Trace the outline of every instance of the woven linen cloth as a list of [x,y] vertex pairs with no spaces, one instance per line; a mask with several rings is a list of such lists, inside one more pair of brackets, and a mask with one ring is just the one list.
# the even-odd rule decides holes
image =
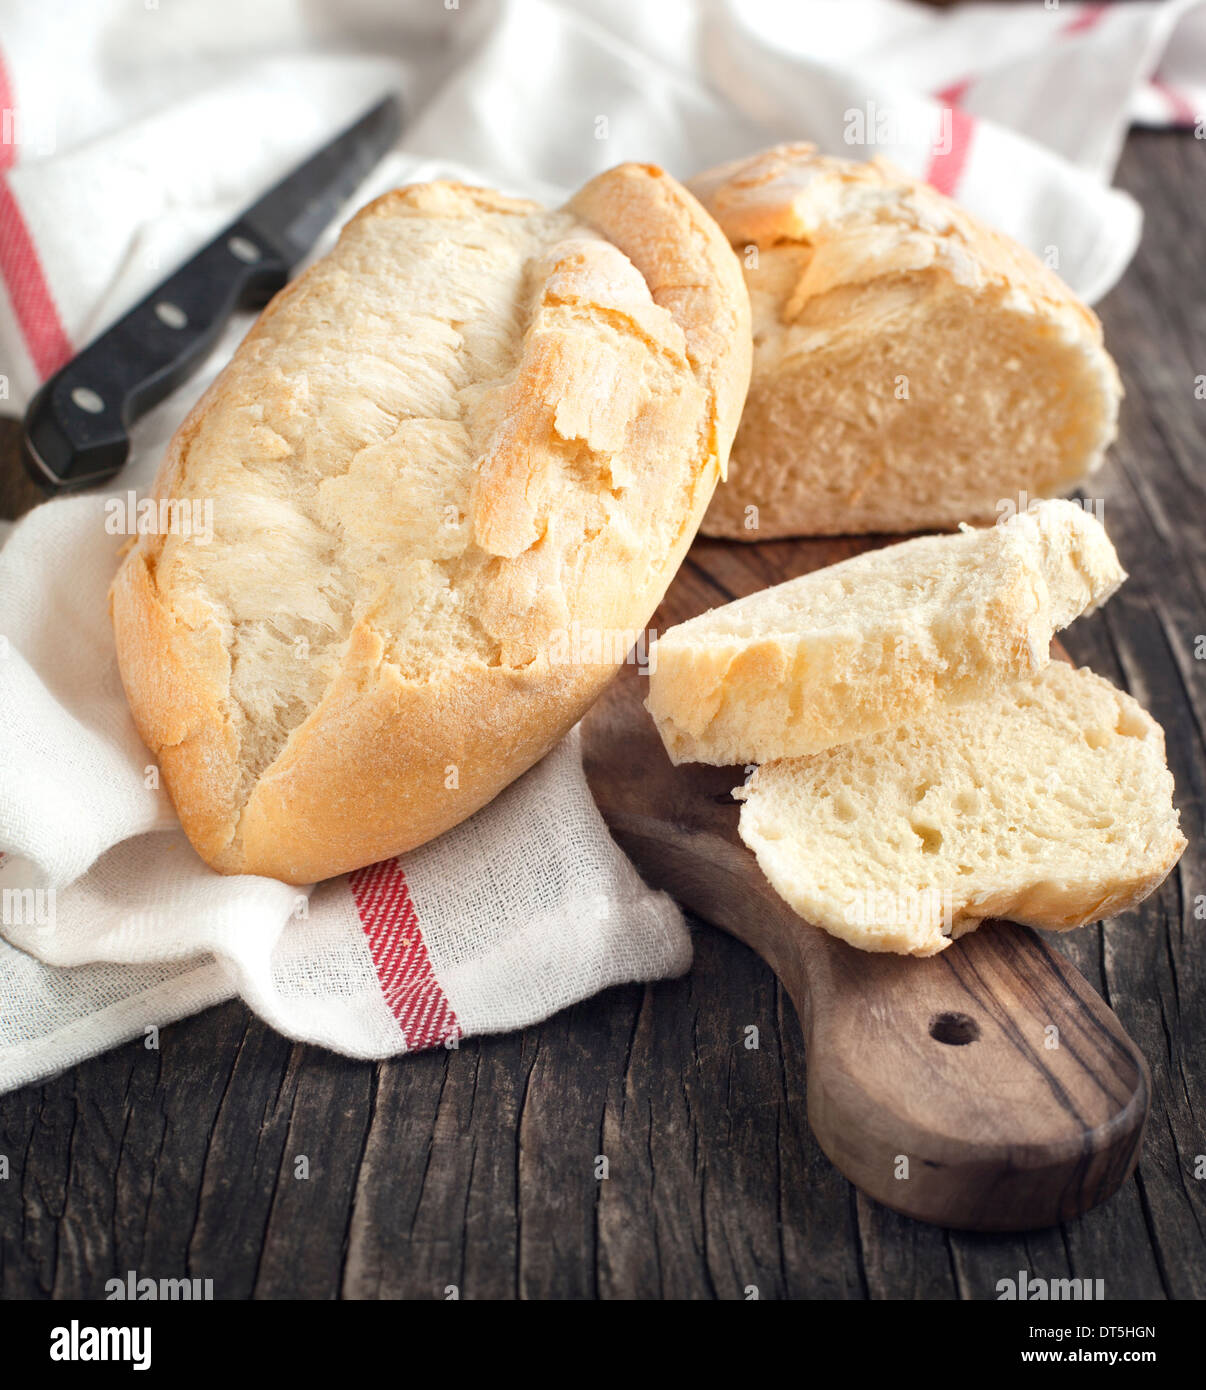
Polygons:
[[[53,6],[0,2],[0,395],[15,414],[41,381],[285,171],[390,88],[403,91],[408,120],[400,142],[353,202],[401,182],[447,175],[553,200],[624,158],[659,162],[681,177],[780,140],[812,139],[831,154],[884,154],[1031,246],[1091,301],[1117,281],[1138,242],[1141,210],[1108,182],[1128,123],[1195,125],[1206,99],[1206,26],[1200,4],[962,5],[946,11],[889,0],[678,0],[561,4],[548,0],[358,0],[355,5],[233,0],[66,0]],[[134,730],[119,683],[105,599],[123,539],[105,530],[105,498],[146,491],[171,432],[247,330],[245,315],[230,325],[202,372],[135,426],[131,464],[103,493],[49,502],[6,529],[0,558],[0,1090],[18,1086],[236,994],[280,1032],[355,1056],[381,1057],[536,1021],[613,983],[675,975],[689,966],[690,941],[675,905],[645,887],[611,841],[589,797],[575,734],[485,809],[426,848],[303,891],[264,878],[216,876],[192,853]]]

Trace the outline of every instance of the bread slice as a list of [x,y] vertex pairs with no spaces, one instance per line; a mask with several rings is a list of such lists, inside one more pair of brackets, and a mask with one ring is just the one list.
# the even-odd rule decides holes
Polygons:
[[1173,868],[1186,844],[1172,802],[1173,780],[1166,766],[1163,730],[1131,697],[1087,670],[1056,661],[1036,676],[1004,686],[970,706],[932,711],[924,717],[814,756],[766,762],[735,795],[742,803],[739,832],[775,889],[802,918],[864,950],[930,956],[987,918],[998,917],[1053,930],[1068,930],[1131,908],[1153,892]]
[[[748,299],[735,258],[716,226],[682,186],[653,166],[625,165],[597,177],[559,211],[480,189],[441,182],[396,190],[361,210],[344,229],[335,249],[276,297],[172,441],[155,495],[212,503],[212,541],[171,534],[140,535],[113,583],[112,610],[120,668],[137,727],[157,760],[189,839],[213,868],[307,883],[413,848],[465,819],[538,759],[584,714],[647,621],[676,570],[723,470],[749,376]],[[583,660],[566,654],[568,632],[588,634]]]
[[1097,467],[1115,432],[1121,386],[1097,319],[1035,255],[981,223],[953,202],[880,159],[861,163],[819,156],[810,145],[785,145],[701,175],[690,184],[740,253],[753,306],[754,364],[750,393],[732,454],[729,482],[717,491],[702,528],[706,534],[748,540],[793,536],[950,529],[962,522],[989,523],[998,499],[1066,494]]
[[1101,524],[1073,501],[1044,501],[992,528],[919,538],[863,554],[707,612],[663,633],[651,650],[648,707],[672,761],[726,765],[805,755],[891,727],[931,707],[981,698],[1003,682],[1035,674],[1048,664],[1051,635],[1107,599],[1126,577]]

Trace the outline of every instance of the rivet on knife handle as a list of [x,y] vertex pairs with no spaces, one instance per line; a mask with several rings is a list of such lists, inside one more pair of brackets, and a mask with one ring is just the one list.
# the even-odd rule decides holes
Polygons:
[[46,383],[36,395],[27,412],[25,438],[27,461],[36,479],[54,492],[91,486],[117,474],[128,455],[127,425],[183,381],[211,346],[234,309],[272,296],[288,279],[288,265],[236,225],[213,241]]

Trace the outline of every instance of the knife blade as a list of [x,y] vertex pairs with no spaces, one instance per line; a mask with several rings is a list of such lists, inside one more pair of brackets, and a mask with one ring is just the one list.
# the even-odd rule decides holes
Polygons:
[[374,105],[336,138],[301,163],[47,381],[31,400],[24,421],[23,453],[28,472],[50,493],[93,487],[120,472],[129,454],[128,426],[193,373],[235,310],[265,304],[281,287],[343,203],[395,141],[401,128],[401,103],[392,94]]

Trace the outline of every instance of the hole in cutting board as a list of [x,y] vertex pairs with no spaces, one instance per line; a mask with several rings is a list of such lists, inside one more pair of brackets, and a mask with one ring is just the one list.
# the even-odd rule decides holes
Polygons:
[[944,1012],[934,1016],[930,1021],[929,1030],[931,1037],[943,1044],[958,1046],[969,1044],[980,1038],[980,1028],[978,1022],[967,1014],[956,1012]]

